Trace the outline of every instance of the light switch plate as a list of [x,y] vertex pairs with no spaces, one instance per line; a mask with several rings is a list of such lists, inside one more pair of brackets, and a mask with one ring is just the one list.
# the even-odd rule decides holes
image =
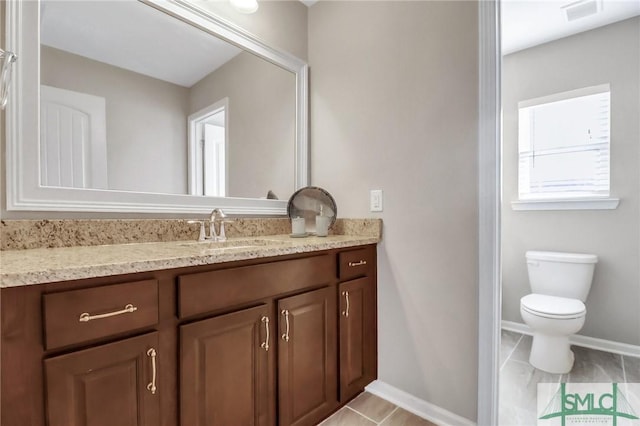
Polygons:
[[383,194],[382,190],[371,190],[370,193],[370,211],[373,212],[382,212],[383,210]]

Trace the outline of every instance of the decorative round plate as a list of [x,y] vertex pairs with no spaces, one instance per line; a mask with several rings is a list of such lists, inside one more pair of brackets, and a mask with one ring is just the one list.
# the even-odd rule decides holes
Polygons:
[[315,220],[316,216],[322,214],[324,216],[332,217],[329,228],[331,228],[335,222],[337,215],[337,209],[335,201],[331,195],[325,190],[319,187],[310,186],[302,188],[295,192],[288,201],[287,212],[290,219],[298,217],[305,217],[305,227],[308,232],[315,232]]

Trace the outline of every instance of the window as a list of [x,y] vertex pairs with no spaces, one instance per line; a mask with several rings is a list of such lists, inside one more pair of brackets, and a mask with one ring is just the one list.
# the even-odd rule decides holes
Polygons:
[[519,197],[521,201],[534,200],[562,200],[580,198],[601,198],[609,196],[610,188],[610,89],[608,84],[556,94],[542,98],[519,102]]

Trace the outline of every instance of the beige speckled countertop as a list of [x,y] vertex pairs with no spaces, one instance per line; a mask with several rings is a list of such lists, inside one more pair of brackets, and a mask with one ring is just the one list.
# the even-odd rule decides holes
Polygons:
[[217,243],[189,241],[158,242],[89,246],[83,246],[0,251],[0,284],[2,288],[140,272],[228,262],[364,245],[377,243],[381,240],[376,236],[332,235],[325,237],[290,238],[288,234],[228,239],[230,247],[218,248],[210,248]]

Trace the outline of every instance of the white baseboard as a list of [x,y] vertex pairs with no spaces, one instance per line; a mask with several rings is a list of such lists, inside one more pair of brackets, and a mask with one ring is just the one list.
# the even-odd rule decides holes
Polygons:
[[475,426],[476,423],[468,419],[458,415],[440,407],[418,398],[393,386],[379,380],[377,380],[366,386],[365,390],[390,402],[420,417],[442,426]]
[[[591,337],[582,335],[572,335],[570,339],[571,344],[578,346],[629,356],[640,357],[640,346]],[[529,326],[525,324],[511,321],[502,320],[501,325],[502,329],[528,335],[532,335],[533,333]]]

